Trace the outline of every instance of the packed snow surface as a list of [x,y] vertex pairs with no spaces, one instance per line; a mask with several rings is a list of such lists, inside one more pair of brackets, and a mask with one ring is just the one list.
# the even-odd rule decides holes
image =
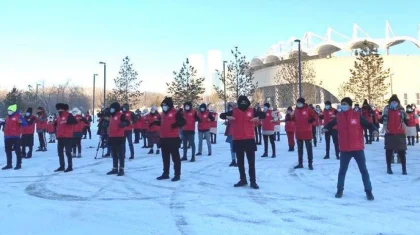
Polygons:
[[[33,159],[24,159],[21,170],[0,171],[0,234],[37,234],[41,235],[56,234],[102,234],[242,234],[358,234],[420,234],[420,145],[408,148],[408,176],[401,175],[401,165],[393,164],[394,175],[387,175],[382,140],[366,147],[367,164],[373,187],[374,201],[367,201],[358,169],[354,159],[350,164],[347,174],[344,196],[340,199],[334,198],[339,162],[334,158],[324,161],[325,149],[324,141],[314,148],[314,171],[308,171],[305,154],[305,169],[292,169],[297,162],[297,152],[288,152],[286,136],[282,135],[280,142],[276,142],[277,158],[261,158],[263,147],[258,145],[256,165],[259,190],[248,188],[233,188],[239,177],[237,168],[228,167],[231,160],[228,145],[223,134],[218,134],[217,144],[213,146],[213,156],[208,157],[205,142],[203,156],[198,157],[195,163],[183,162],[181,181],[177,182],[155,180],[162,172],[161,155],[146,155],[148,149],[141,149],[141,145],[135,145],[135,159],[126,162],[125,177],[106,176],[112,165],[112,159],[94,159],[98,139],[96,135],[92,140],[83,140],[83,158],[74,160],[74,171],[70,173],[53,173],[59,164],[55,144],[48,144],[48,153],[34,153]],[[6,159],[3,151],[0,155],[0,165],[5,166]],[[219,132],[225,129],[220,125]],[[5,148],[2,141],[0,148]],[[173,172],[171,164],[171,177]]]

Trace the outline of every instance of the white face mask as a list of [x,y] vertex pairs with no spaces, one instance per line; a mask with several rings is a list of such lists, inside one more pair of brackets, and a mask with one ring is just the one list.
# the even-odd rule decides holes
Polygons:
[[231,111],[234,109],[231,107],[229,107],[228,110]]
[[302,106],[303,108],[303,103],[297,103],[297,107],[301,108]]
[[155,110],[151,110],[151,113],[155,113]]
[[407,112],[412,112],[414,110],[410,109],[407,109]]
[[30,114],[28,111],[26,114],[25,112],[25,116],[28,116],[26,117],[30,116]]
[[8,115],[11,115],[15,112],[12,111],[8,111]]
[[166,112],[167,110],[168,112],[169,107],[165,105],[166,106],[162,106],[162,110]]
[[203,112],[205,111],[205,108],[200,108],[200,111]]
[[110,108],[110,113],[115,113],[115,109],[114,108]]
[[268,110],[268,107],[264,106],[263,110],[266,111]]
[[332,107],[330,105],[326,105],[325,108],[326,109],[328,110]]
[[190,110],[190,106],[185,106],[185,110],[188,110],[186,111]]

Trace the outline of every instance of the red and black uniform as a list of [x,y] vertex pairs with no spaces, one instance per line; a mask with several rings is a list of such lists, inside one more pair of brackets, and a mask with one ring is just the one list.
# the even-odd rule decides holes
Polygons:
[[[338,113],[336,118],[331,121],[324,127],[328,132],[333,130],[335,126],[338,132],[339,146],[341,155],[340,160],[340,167],[338,175],[337,192],[336,197],[341,197],[343,193],[345,178],[349,163],[352,157],[356,160],[361,174],[366,194],[369,200],[374,200],[369,198],[372,192],[372,188],[368,171],[366,165],[366,161],[364,152],[363,133],[363,129],[368,129],[373,131],[378,129],[372,123],[367,120],[358,112],[351,109],[348,111]],[[351,100],[348,97],[346,103],[350,102],[351,106]]]
[[118,174],[118,176],[124,176],[125,158],[125,154],[126,132],[126,128],[131,124],[129,120],[127,120],[127,116],[121,111],[121,106],[117,103],[113,103],[110,107],[111,116],[109,117],[108,144],[110,145],[112,158],[113,158],[113,169],[107,173],[109,175]]
[[93,119],[92,121],[92,117],[89,112],[87,112],[84,118],[87,120],[87,123],[84,123],[83,136],[84,134],[83,139],[86,139],[87,134],[89,134],[89,139],[91,139],[91,127],[90,129]]
[[135,124],[133,125],[134,133],[134,144],[138,144],[140,141],[142,137],[141,135],[141,131],[143,127],[142,117],[140,112],[138,109],[135,113],[136,118],[137,120]]
[[289,152],[290,152],[294,151],[295,143],[295,123],[291,115],[293,111],[292,107],[288,107],[286,116],[284,122],[285,120],[285,130],[288,140]]
[[[326,148],[326,154],[324,158],[325,159],[329,159],[330,157],[330,150],[331,136],[333,141],[335,152],[336,157],[338,160],[340,155],[339,146],[338,135],[336,126],[334,126],[331,131],[329,131],[325,133]],[[335,119],[338,112],[337,110],[331,107],[328,108],[330,109],[324,109],[323,113],[321,117],[324,121],[324,125],[328,125],[331,121]],[[324,104],[331,106],[331,102],[328,101]]]
[[[21,139],[22,153],[22,157],[25,158],[31,158],[32,156],[33,147],[34,143],[34,135],[36,122],[36,118],[32,113],[32,108],[28,108],[25,114],[24,118],[27,124],[26,126],[22,127],[22,135]],[[26,148],[28,148],[28,152],[26,152]]]
[[270,106],[269,102],[264,104],[265,115],[264,119],[261,119],[262,125],[262,132],[264,143],[264,153],[261,157],[268,157],[268,142],[269,140],[272,148],[272,158],[276,158],[275,143],[275,123],[278,119],[278,117],[274,115],[274,111],[270,110]]
[[195,140],[196,122],[200,122],[201,120],[198,115],[196,110],[192,109],[192,107],[193,107],[191,102],[186,102],[184,105],[183,114],[183,118],[184,118],[186,123],[185,124],[182,128],[182,132],[183,152],[183,156],[181,160],[184,161],[188,160],[187,156],[187,152],[190,145],[191,146],[192,152],[191,162],[195,162],[195,154],[196,149]]
[[159,154],[160,144],[159,145],[160,130],[160,126],[156,125],[159,121],[160,123],[161,118],[160,114],[156,111],[151,111],[146,117],[146,123],[148,128],[147,133],[148,143],[148,147],[151,148],[149,152],[149,154],[150,154],[154,153],[153,148],[154,144],[158,145],[157,146],[157,154]]
[[240,176],[240,181],[233,187],[239,187],[247,185],[247,179],[245,171],[245,153],[247,157],[249,166],[249,174],[252,188],[257,189],[260,187],[256,184],[255,161],[255,151],[257,150],[255,136],[255,129],[254,131],[255,123],[260,119],[264,119],[266,114],[263,112],[255,112],[250,106],[250,102],[246,96],[240,96],[238,99],[238,107],[229,112],[220,114],[221,119],[225,120],[229,117],[232,117],[231,124],[231,133],[233,141],[233,151],[236,153],[238,168]]
[[148,125],[146,117],[147,117],[145,113],[143,113],[140,115],[140,119],[136,122],[139,122],[141,127],[141,137],[143,138],[143,142],[144,144],[142,148],[146,148],[148,147],[147,138],[146,134],[148,129]]
[[303,168],[303,144],[305,143],[308,156],[308,165],[310,170],[314,169],[313,168],[313,152],[311,140],[312,138],[312,124],[319,116],[306,104],[304,99],[300,98],[297,103],[301,103],[304,105],[301,107],[297,107],[294,112],[294,115],[292,115],[292,118],[295,122],[295,133],[297,141],[298,149],[298,158],[299,164],[294,169]]
[[203,155],[202,154],[203,140],[205,139],[207,144],[208,150],[208,156],[211,156],[212,152],[211,139],[210,130],[212,123],[215,119],[213,115],[207,110],[207,105],[203,103],[199,106],[200,111],[198,112],[198,116],[200,120],[198,126],[198,141],[199,139],[198,147],[198,151],[196,155],[197,156]]
[[[371,107],[368,103],[367,100],[364,100],[363,105],[361,111],[362,115],[368,122],[373,124],[374,122],[374,113]],[[364,129],[365,137],[366,144],[372,144],[373,139],[373,135],[368,129]]]
[[134,151],[133,138],[132,140],[133,134],[133,129],[135,124],[137,120],[136,116],[133,112],[129,111],[129,107],[128,104],[124,104],[123,107],[123,114],[125,115],[125,119],[127,120],[129,124],[125,129],[125,133],[127,141],[129,146],[130,152],[130,158],[128,159],[134,159]]
[[83,134],[84,131],[87,125],[89,125],[88,119],[84,118],[80,113],[75,115],[74,116],[78,123],[73,126],[73,136],[72,147],[73,157],[76,157],[76,149],[77,151],[77,157],[80,158],[81,156],[82,147],[81,145],[81,141]]
[[174,167],[174,176],[171,181],[176,181],[180,180],[181,170],[181,161],[179,152],[180,144],[180,140],[179,135],[180,127],[184,126],[186,122],[182,114],[182,110],[175,110],[172,99],[167,97],[162,101],[161,106],[163,111],[161,115],[161,120],[155,124],[160,126],[160,138],[162,151],[163,169],[163,174],[157,178],[158,180],[169,179],[170,167],[170,162],[171,156]]
[[21,148],[21,137],[22,129],[26,124],[25,120],[17,111],[12,114],[6,116],[3,128],[4,133],[5,145],[5,149],[7,160],[7,165],[1,169],[5,170],[12,168],[12,156],[13,150],[16,154],[17,161],[15,169],[17,170],[21,168],[22,159]]
[[[262,123],[259,119],[259,121],[255,122],[255,126],[254,128],[256,144],[259,145],[261,145],[262,139]],[[256,104],[253,110],[255,115],[258,115],[259,112],[262,112],[261,107],[260,109],[259,104]]]
[[36,131],[38,134],[39,143],[39,147],[37,151],[44,151],[48,150],[45,148],[47,147],[46,143],[47,123],[48,119],[46,114],[44,108],[40,107],[38,107],[37,112],[36,127]]
[[214,117],[214,121],[211,122],[210,129],[211,142],[212,144],[216,144],[217,140],[217,130],[218,120],[217,122],[218,113],[216,112],[210,112],[210,114]]
[[[76,120],[72,114],[68,112],[69,108],[67,104],[60,103],[56,105],[56,109],[60,112],[56,120],[56,134],[58,142],[57,145],[57,149],[59,158],[59,162],[60,166],[55,172],[62,171],[68,172],[73,170],[72,165],[73,167],[72,160],[72,148],[73,130],[73,126],[78,124],[77,120]],[[65,169],[64,150],[66,155],[68,163],[67,169]]]

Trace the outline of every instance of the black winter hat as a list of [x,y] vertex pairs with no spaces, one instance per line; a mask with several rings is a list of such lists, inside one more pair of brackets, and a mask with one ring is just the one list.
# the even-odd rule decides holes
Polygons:
[[245,106],[249,107],[251,103],[250,102],[247,96],[242,96],[244,95],[240,96],[239,95],[237,102],[237,103],[239,107],[242,103],[242,105],[247,105]]
[[125,108],[128,112],[129,108],[129,104],[125,103],[126,104],[123,104],[122,108]]
[[342,99],[341,102],[342,103],[347,103],[351,108],[353,104],[353,101],[350,99],[352,98],[346,97]]
[[165,103],[169,108],[170,109],[174,107],[173,101],[171,97],[165,97],[165,99],[161,102],[161,106],[163,106]]
[[200,109],[204,108],[206,110],[207,109],[207,105],[204,103],[202,103],[199,107]]
[[116,103],[112,103],[110,106],[110,108],[116,109],[115,110],[115,112],[117,112],[121,110],[121,107],[119,103],[115,102]]
[[406,110],[411,109],[413,109],[411,105],[407,105],[406,108]]
[[268,108],[270,108],[270,104],[269,103],[265,103],[264,106]]
[[287,111],[293,111],[293,109],[290,105],[287,109]]
[[184,103],[184,107],[187,106],[193,107],[192,102],[189,101]]
[[325,105],[330,105],[331,106],[332,105],[331,101],[327,101],[326,100]]
[[365,99],[363,103],[363,106],[368,105],[369,105],[367,99]]
[[357,107],[360,107],[359,103],[357,103],[353,106]]
[[397,102],[400,104],[400,101],[397,95],[395,94],[390,97],[392,98],[390,98],[388,103],[390,104],[392,101],[396,101]]
[[26,111],[28,113],[32,114],[33,110],[30,106]]
[[305,104],[305,99],[301,97],[302,98],[297,99],[297,103],[300,103]]
[[69,106],[67,104],[61,103],[57,103],[55,107],[56,107],[56,110],[61,110],[59,109],[65,110],[67,110],[65,111],[69,110]]

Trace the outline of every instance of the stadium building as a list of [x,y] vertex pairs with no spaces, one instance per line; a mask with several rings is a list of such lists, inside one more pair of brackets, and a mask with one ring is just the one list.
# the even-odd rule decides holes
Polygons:
[[[313,103],[322,103],[326,100],[330,100],[334,103],[338,102],[339,98],[339,91],[342,84],[348,81],[350,74],[349,70],[353,68],[356,57],[356,50],[361,49],[366,42],[375,47],[382,53],[384,60],[384,68],[389,68],[391,72],[387,82],[391,85],[385,98],[390,97],[391,93],[397,94],[403,105],[413,103],[420,105],[420,56],[416,55],[392,55],[392,47],[404,43],[411,43],[415,45],[416,49],[420,48],[420,26],[419,24],[417,39],[409,36],[396,36],[393,32],[391,26],[386,21],[385,31],[386,33],[385,38],[377,39],[371,37],[356,24],[353,26],[353,34],[351,38],[337,32],[329,28],[325,37],[319,36],[311,32],[307,32],[301,40],[301,53],[303,60],[310,60],[315,73],[315,84],[321,85],[303,84],[303,86],[315,86]],[[254,57],[250,65],[258,85],[262,90],[266,101],[270,101],[280,107],[291,105],[290,102],[279,100],[279,93],[285,90],[291,92],[290,89],[278,85],[275,79],[276,74],[283,63],[298,54],[298,46],[293,37],[286,42],[280,42],[272,46],[263,57]],[[346,41],[341,43],[332,40],[332,33],[342,38]],[[318,39],[321,43],[313,43],[314,39]]]

